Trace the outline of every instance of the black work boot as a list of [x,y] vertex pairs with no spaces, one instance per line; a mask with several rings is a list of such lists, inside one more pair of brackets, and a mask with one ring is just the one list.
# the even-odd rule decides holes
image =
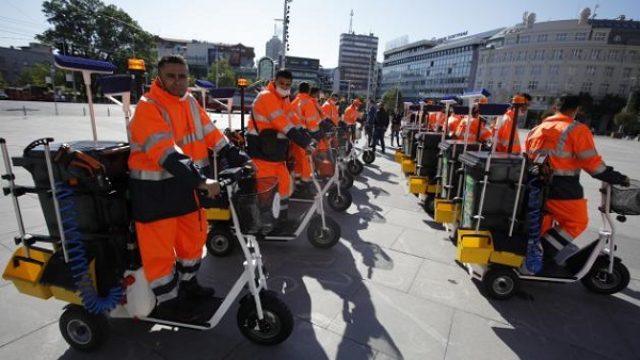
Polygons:
[[179,322],[192,322],[198,320],[201,316],[200,310],[195,307],[193,303],[180,297],[178,297],[158,304],[149,317]]
[[214,297],[215,293],[214,288],[210,287],[204,287],[200,285],[195,277],[188,281],[182,282],[180,286],[180,297],[195,298],[210,298]]

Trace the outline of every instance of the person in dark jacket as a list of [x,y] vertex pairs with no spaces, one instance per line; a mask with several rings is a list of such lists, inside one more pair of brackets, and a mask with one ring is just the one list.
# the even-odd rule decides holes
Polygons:
[[365,124],[365,130],[367,145],[372,148],[373,145],[373,132],[375,121],[375,117],[377,110],[377,108],[374,100],[369,100],[369,109],[367,114],[367,118]]
[[379,103],[374,122],[373,145],[372,147],[374,151],[379,142],[383,153],[385,150],[384,135],[389,125],[389,116],[384,107],[384,103]]
[[400,135],[401,123],[403,116],[402,112],[397,112],[393,117],[391,124],[391,132],[390,139],[391,145],[393,148],[394,138],[396,139],[396,145],[399,149],[401,147],[400,140]]

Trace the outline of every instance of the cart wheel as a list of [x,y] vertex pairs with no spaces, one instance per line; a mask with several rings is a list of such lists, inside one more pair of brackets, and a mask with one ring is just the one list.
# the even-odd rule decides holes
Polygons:
[[235,242],[234,243],[235,237],[227,227],[215,226],[210,230],[207,235],[206,245],[208,252],[215,256],[222,257],[229,255],[233,250]]
[[312,245],[319,248],[329,248],[335,245],[339,241],[341,234],[341,230],[340,225],[331,218],[325,215],[325,221],[326,227],[322,228],[322,220],[320,216],[316,215],[311,220],[307,230],[307,236]]
[[293,329],[294,321],[291,311],[285,303],[279,299],[276,293],[272,291],[264,290],[260,293],[260,298],[264,317],[259,321],[255,303],[253,296],[249,295],[243,299],[237,313],[237,321],[239,328],[243,335],[253,342],[263,345],[273,345],[281,343],[289,337]]
[[580,280],[586,288],[595,293],[606,295],[614,294],[626,288],[630,281],[630,272],[620,260],[616,258],[613,266],[613,270],[611,274],[608,273],[608,269],[609,261],[608,257],[599,257],[596,261],[587,275]]
[[334,210],[339,212],[343,212],[351,206],[352,202],[352,196],[349,191],[345,190],[341,191],[339,195],[336,187],[329,190],[327,197],[328,205]]
[[485,290],[488,296],[491,298],[499,300],[504,300],[513,296],[516,292],[519,286],[519,280],[515,272],[511,268],[499,267],[495,267],[489,269],[484,275],[482,281]]
[[343,189],[348,189],[352,187],[354,182],[354,179],[352,175],[347,171],[341,171],[340,173],[339,180],[339,184],[342,190]]
[[362,173],[364,167],[363,163],[360,160],[356,159],[347,163],[347,169],[352,175],[356,176]]
[[90,352],[99,348],[106,340],[109,334],[109,325],[105,315],[99,315],[91,314],[81,306],[77,305],[69,305],[59,319],[59,326],[62,336],[71,347],[77,350],[85,352]]
[[374,151],[370,150],[365,150],[363,153],[362,157],[363,161],[367,164],[370,164],[374,162],[376,156]]
[[435,195],[433,194],[427,194],[427,195],[424,201],[423,207],[424,209],[427,213],[429,215],[433,218],[433,217],[435,213]]

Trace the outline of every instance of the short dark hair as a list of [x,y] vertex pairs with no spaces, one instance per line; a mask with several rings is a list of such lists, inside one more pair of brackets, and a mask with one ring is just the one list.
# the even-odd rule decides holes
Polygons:
[[315,86],[314,86],[310,88],[309,93],[310,95],[314,96],[320,92],[320,88]]
[[335,98],[339,98],[339,95],[336,93],[332,93],[330,96],[330,97]]
[[556,106],[558,110],[558,111],[563,112],[576,109],[581,105],[581,101],[579,97],[574,95],[566,95],[561,97],[556,100]]
[[158,63],[157,67],[160,69],[166,64],[169,63],[174,64],[178,64],[188,66],[186,60],[181,55],[173,54],[171,55],[166,55],[161,58]]
[[292,72],[286,69],[282,69],[282,70],[277,71],[275,75],[275,78],[282,78],[292,80],[293,78]]
[[301,93],[309,93],[310,89],[310,85],[308,82],[302,81],[298,86],[298,92]]

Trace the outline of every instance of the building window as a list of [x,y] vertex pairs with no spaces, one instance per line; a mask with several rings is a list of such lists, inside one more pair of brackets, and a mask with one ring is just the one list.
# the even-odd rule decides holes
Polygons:
[[583,49],[573,49],[572,52],[572,58],[575,59],[581,59],[582,57],[582,55]]
[[561,60],[563,59],[563,55],[564,51],[563,49],[554,49],[552,55],[552,60]]
[[559,70],[560,66],[557,64],[553,65],[550,65],[549,68],[549,75],[555,76],[559,75]]
[[599,93],[602,95],[606,95],[609,91],[610,84],[606,83],[602,83],[600,86]]
[[608,56],[608,60],[611,61],[615,61],[619,60],[620,52],[619,50],[609,50]]
[[569,76],[573,77],[576,76],[577,72],[577,66],[569,66],[567,71]]
[[536,65],[531,67],[531,75],[540,75],[542,71],[542,66],[540,65]]
[[502,89],[503,85],[503,82],[499,82],[501,81],[497,82],[496,87],[498,89]]
[[566,41],[567,37],[567,33],[557,33],[556,36],[556,41]]
[[586,75],[590,76],[594,76],[596,72],[596,66],[587,66],[586,69]]
[[546,34],[541,34],[537,36],[537,42],[546,42],[548,38],[548,35]]
[[487,89],[493,89],[494,85],[494,81],[489,81],[487,84]]
[[526,52],[524,51],[518,51],[517,59],[515,60],[520,61],[525,60]]
[[619,87],[618,94],[621,95],[627,95],[627,85],[625,84],[620,84]]
[[625,68],[624,67],[622,74],[623,79],[630,77],[631,75],[632,68],[627,68],[629,67]]
[[545,50],[535,50],[534,56],[534,60],[544,60],[544,58]]
[[575,38],[573,38],[577,41],[582,41],[586,40],[587,36],[587,33],[585,32],[579,32],[575,34]]
[[592,40],[597,41],[604,41],[606,37],[606,32],[595,32],[593,36]]
[[592,49],[590,55],[590,59],[593,60],[598,60],[599,56],[600,58],[601,50],[599,49]]
[[520,35],[520,39],[519,43],[524,44],[529,43],[530,41],[530,36],[528,35],[522,35],[521,37]]
[[523,75],[524,73],[524,66],[520,65],[515,67],[515,75]]
[[611,66],[607,66],[604,72],[605,76],[610,77],[612,77],[614,73],[614,70],[615,68]]
[[521,82],[519,81],[514,81],[512,87],[512,91],[520,91],[521,86]]
[[505,76],[509,74],[510,67],[508,66],[503,66],[501,69],[500,74],[501,76]]
[[481,81],[477,81],[477,85],[475,85],[479,88],[482,88],[483,82]]
[[592,82],[583,82],[582,86],[581,87],[581,92],[584,92],[589,93],[593,84]]
[[508,45],[512,45],[516,43],[516,38],[515,36],[511,36],[506,39],[506,44]]
[[477,72],[478,77],[479,76],[482,76],[483,73],[483,69],[481,68],[479,68]]
[[557,91],[558,87],[558,83],[552,82],[551,82],[547,84],[547,89],[548,91],[553,93],[553,92]]
[[535,80],[531,80],[533,81],[529,81],[527,88],[529,90],[536,90],[538,88],[539,82]]

